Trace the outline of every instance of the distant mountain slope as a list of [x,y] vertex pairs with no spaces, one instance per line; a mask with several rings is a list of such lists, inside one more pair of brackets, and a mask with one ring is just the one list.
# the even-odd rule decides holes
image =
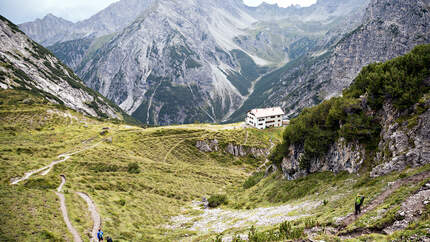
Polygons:
[[402,1],[372,0],[360,26],[346,35],[335,45],[323,52],[315,52],[305,55],[298,59],[289,63],[275,72],[267,75],[261,79],[262,85],[257,84],[258,87],[244,105],[242,109],[233,114],[231,120],[239,120],[250,106],[261,106],[282,105],[290,115],[294,116],[302,109],[319,103],[323,100],[340,94],[343,89],[349,86],[363,66],[375,62],[381,62],[405,54],[418,44],[430,43],[430,9],[428,0],[406,0]]
[[247,12],[254,17],[258,19],[266,22],[288,18],[296,18],[303,22],[312,21],[319,21],[323,22],[348,15],[352,15],[361,7],[366,5],[370,0],[322,0],[318,0],[316,3],[308,7],[292,6],[285,8],[280,7],[276,4],[269,4],[265,2],[255,7],[247,7]]
[[428,0],[404,0],[400,1],[378,0],[372,0],[366,12],[363,24],[342,39],[325,59],[311,66],[300,75],[296,76],[292,72],[284,74],[282,80],[290,84],[281,89],[284,94],[274,91],[273,96],[282,95],[285,99],[278,100],[286,107],[292,111],[300,109],[311,104],[306,100],[322,100],[340,94],[343,89],[349,86],[363,66],[375,62],[383,62],[411,51],[416,45],[430,43],[430,17]]
[[122,0],[112,4],[92,17],[88,19],[74,23],[55,16],[51,14],[49,14],[42,19],[37,19],[36,21],[24,23],[19,25],[20,29],[24,32],[31,38],[37,42],[45,46],[53,45],[58,42],[62,42],[76,39],[87,38],[94,38],[113,33],[127,26],[144,12],[155,0]]
[[33,93],[44,97],[51,102],[63,105],[93,117],[123,119],[124,114],[121,109],[96,92],[85,86],[79,78],[69,69],[47,50],[30,39],[18,29],[18,27],[6,19],[0,16],[0,57],[0,88],[5,89],[20,89],[29,90]]
[[[43,39],[44,43],[57,56],[80,76],[88,86],[98,91],[123,108],[126,112],[147,123],[156,124],[188,123],[197,121],[202,122],[219,122],[239,117],[250,108],[254,108],[262,104],[261,99],[265,99],[275,91],[255,82],[263,74],[277,66],[290,62],[294,63],[296,59],[311,52],[322,52],[340,40],[344,34],[358,26],[368,1],[350,0],[321,0],[311,7],[303,8],[292,7],[285,9],[264,4],[256,8],[249,8],[240,0],[189,0],[178,2],[173,0],[157,1],[146,1],[138,6],[134,0],[122,0],[91,18],[73,25],[69,33],[57,32],[63,37]],[[136,9],[135,20],[126,24],[125,20],[119,24],[98,16],[103,16],[111,10],[114,19],[122,17],[121,8]],[[87,28],[85,24],[113,25],[101,31]],[[20,27],[25,31],[30,31],[28,23]],[[261,85],[264,90],[264,98],[259,93]],[[274,83],[279,86],[281,77]],[[55,27],[50,29],[55,32]]]
[[199,122],[219,122],[229,113],[234,111],[249,93],[253,82],[259,75],[257,64],[263,65],[268,63],[260,58],[251,56],[234,43],[233,38],[256,20],[244,12],[243,5],[240,1],[182,1],[179,6],[176,1],[166,0],[154,4],[150,11],[112,38],[90,57],[83,61],[77,72],[89,86],[105,95],[135,117],[147,123],[163,124]]

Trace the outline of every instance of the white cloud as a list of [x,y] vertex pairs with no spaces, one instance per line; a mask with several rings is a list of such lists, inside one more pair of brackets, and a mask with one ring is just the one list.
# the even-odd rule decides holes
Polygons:
[[249,5],[250,6],[257,6],[263,2],[263,1],[269,3],[269,4],[273,4],[277,3],[279,7],[286,7],[297,4],[303,7],[309,6],[315,3],[316,3],[317,0],[243,0],[245,4]]
[[88,18],[112,3],[119,0],[0,0],[0,14],[8,18],[15,23],[20,23],[28,21],[32,21],[37,18],[40,18],[50,13],[74,22]]

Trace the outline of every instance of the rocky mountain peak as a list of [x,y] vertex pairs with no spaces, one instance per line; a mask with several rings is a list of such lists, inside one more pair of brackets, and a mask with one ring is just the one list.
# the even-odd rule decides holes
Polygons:
[[27,37],[18,27],[0,15],[0,41],[2,44],[0,47],[0,88],[5,89],[22,89],[27,90],[36,95],[44,97],[48,101],[55,104],[63,105],[90,116],[102,118],[109,118],[122,119],[124,113],[116,106],[112,104],[105,98],[96,92],[86,87],[76,75],[47,50]]
[[32,38],[32,39],[45,46],[49,46],[58,43],[82,38],[90,36],[95,37],[99,37],[104,35],[111,34],[122,29],[127,26],[137,18],[148,8],[158,0],[122,0],[112,4],[103,10],[88,19],[74,23],[55,16],[51,14],[49,14],[42,19],[37,20],[33,22],[24,23],[19,25],[20,29]]

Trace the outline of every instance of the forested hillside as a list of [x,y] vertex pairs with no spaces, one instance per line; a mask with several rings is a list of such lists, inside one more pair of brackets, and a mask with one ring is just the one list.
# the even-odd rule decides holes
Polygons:
[[430,73],[430,45],[422,45],[415,48],[412,52],[384,63],[371,64],[363,69],[350,87],[343,92],[343,97],[333,98],[314,107],[306,109],[296,118],[292,120],[290,124],[284,131],[282,144],[278,145],[270,158],[274,164],[280,165],[285,157],[286,163],[291,154],[292,146],[302,151],[298,159],[300,166],[306,173],[310,172],[313,162],[323,159],[334,143],[341,139],[348,143],[358,143],[364,145],[367,153],[366,161],[371,162],[370,166],[376,165],[378,161],[374,160],[378,151],[378,145],[384,123],[383,112],[383,105],[387,103],[392,104],[399,115],[399,123],[405,121],[407,126],[411,128],[417,125],[417,117],[428,110],[428,93],[430,89],[429,81]]

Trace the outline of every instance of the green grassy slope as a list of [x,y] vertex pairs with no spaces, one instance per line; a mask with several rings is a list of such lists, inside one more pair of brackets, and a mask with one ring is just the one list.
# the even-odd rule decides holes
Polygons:
[[[249,161],[249,157],[238,158],[224,153],[202,153],[195,146],[196,140],[217,139],[221,147],[228,143],[266,148],[270,146],[270,138],[275,144],[281,140],[280,129],[262,131],[251,129],[241,129],[239,125],[218,125],[198,124],[144,129],[90,119],[76,112],[46,103],[41,98],[22,91],[4,90],[0,92],[0,171],[2,175],[0,181],[0,237],[2,241],[60,241],[72,240],[59,209],[59,201],[54,191],[60,183],[60,175],[65,175],[67,179],[63,192],[66,198],[67,210],[72,223],[85,241],[89,241],[88,232],[93,224],[86,203],[74,192],[85,192],[93,199],[102,218],[102,226],[106,234],[119,241],[174,241],[178,240],[211,241],[216,238],[216,233],[191,231],[190,226],[198,220],[193,220],[177,229],[168,228],[172,215],[198,216],[202,211],[188,209],[192,202],[214,194],[227,194],[229,203],[221,206],[222,210],[245,213],[253,208],[310,202],[319,205],[304,213],[308,216],[284,224],[284,228],[291,226],[289,237],[308,237],[303,232],[314,226],[330,229],[335,228],[347,233],[367,229],[374,232],[397,219],[396,213],[401,203],[426,182],[404,184],[374,209],[344,228],[338,228],[335,221],[353,211],[354,196],[359,192],[366,195],[365,206],[387,188],[390,182],[406,178],[425,171],[430,171],[429,166],[402,171],[374,179],[366,175],[319,173],[294,181],[281,180],[279,172],[265,178],[260,175],[248,176],[263,160]],[[405,239],[409,234],[422,235],[430,228],[429,217],[430,211],[427,207],[420,219],[406,230],[388,236],[378,233],[358,235],[353,241],[360,239],[375,240]],[[58,164],[45,176],[36,174],[17,185],[10,185],[11,179],[56,160],[59,154],[86,148],[91,148],[75,155],[65,162]],[[257,227],[256,232],[252,234],[254,241],[268,241],[279,229],[279,225]],[[247,234],[250,226],[245,223],[242,227],[227,229],[226,234]],[[336,241],[343,237],[331,236],[321,232],[312,234],[313,238]],[[303,214],[303,210],[294,210],[285,215],[294,216]],[[105,135],[100,134],[105,126],[110,128]],[[112,136],[112,142],[103,140]]]
[[[404,179],[420,173],[430,171],[430,165],[421,168],[407,169],[401,172],[396,172],[389,175],[371,179],[367,174],[360,175],[344,173],[336,174],[326,172],[310,175],[304,178],[292,181],[280,179],[281,174],[279,172],[261,180],[254,186],[250,188],[241,188],[232,193],[228,207],[236,209],[240,208],[244,209],[275,206],[282,204],[298,204],[306,202],[315,202],[319,205],[305,213],[299,210],[287,215],[291,216],[307,214],[304,218],[295,219],[289,223],[293,228],[289,231],[302,231],[299,238],[310,238],[331,241],[338,241],[345,239],[339,234],[357,231],[370,231],[351,236],[350,241],[391,241],[395,240],[402,241],[409,235],[413,235],[424,237],[430,227],[430,206],[425,207],[423,214],[416,222],[411,224],[407,229],[399,231],[391,235],[383,234],[382,229],[400,219],[396,213],[403,201],[410,196],[416,193],[422,186],[430,181],[429,177],[418,183],[409,183],[402,186],[385,199],[379,206],[360,217],[347,227],[343,228],[336,222],[348,214],[354,212],[354,200],[357,193],[364,194],[366,198],[363,207],[367,206],[380,194],[390,187],[389,183]],[[285,241],[276,237],[276,234],[279,230],[279,225],[259,228],[252,241]],[[250,227],[230,231],[230,233],[249,234]],[[309,236],[304,232],[313,227],[321,228]],[[328,231],[333,230],[337,232],[333,235],[327,235],[324,230]]]
[[[186,230],[170,230],[163,226],[170,221],[170,217],[179,214],[182,208],[192,201],[241,186],[247,176],[262,160],[249,161],[249,157],[235,157],[222,152],[214,153],[202,153],[194,146],[197,140],[217,138],[222,143],[234,142],[238,144],[244,143],[247,136],[247,146],[266,147],[270,146],[269,138],[276,142],[280,139],[280,130],[259,131],[251,130],[247,133],[243,130],[237,130],[239,135],[233,136],[234,130],[224,130],[225,126],[213,125],[194,125],[145,129],[91,119],[71,110],[47,103],[41,98],[24,91],[10,90],[1,90],[0,95],[0,174],[1,198],[0,219],[3,225],[0,229],[1,239],[6,241],[15,240],[52,241],[66,239],[71,239],[59,210],[59,201],[53,192],[60,183],[60,175],[66,175],[67,181],[63,189],[70,219],[84,240],[88,240],[87,232],[93,224],[84,202],[75,192],[85,192],[93,199],[102,217],[102,226],[107,234],[124,241],[175,240],[194,233]],[[44,166],[57,159],[57,155],[92,147],[83,152],[74,155],[68,160],[55,166],[46,176],[36,174],[17,185],[9,185],[13,178],[21,177],[27,172]],[[101,134],[104,127],[109,127],[107,134]],[[112,143],[102,140],[112,137]],[[138,170],[130,168],[137,163]]]

